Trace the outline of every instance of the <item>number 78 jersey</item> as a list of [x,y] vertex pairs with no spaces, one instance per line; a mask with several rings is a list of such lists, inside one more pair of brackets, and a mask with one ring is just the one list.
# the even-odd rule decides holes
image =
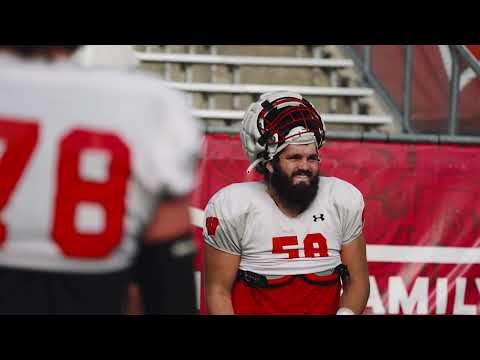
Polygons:
[[137,248],[137,237],[150,220],[160,194],[184,195],[191,191],[194,179],[194,161],[200,137],[199,130],[180,94],[165,88],[161,81],[142,73],[129,74],[112,70],[86,70],[69,63],[49,65],[38,62],[22,62],[12,57],[1,56],[0,61],[0,266],[51,271],[88,273],[117,271],[129,266]]
[[218,192],[210,199],[205,212],[204,238],[206,243],[218,249],[241,257],[240,269],[266,275],[290,275],[315,273],[330,270],[341,263],[340,254],[341,247],[357,238],[362,233],[364,203],[362,195],[359,190],[347,182],[334,177],[320,177],[317,196],[309,207],[297,217],[291,218],[282,213],[273,200],[267,193],[265,184],[258,182],[248,182],[229,185]]

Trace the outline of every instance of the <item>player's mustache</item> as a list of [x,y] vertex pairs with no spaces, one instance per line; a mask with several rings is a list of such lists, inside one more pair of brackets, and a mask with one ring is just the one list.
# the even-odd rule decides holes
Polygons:
[[305,176],[312,177],[312,175],[313,175],[311,171],[305,170],[299,170],[297,171],[293,173],[292,172],[292,177],[297,176],[303,175]]

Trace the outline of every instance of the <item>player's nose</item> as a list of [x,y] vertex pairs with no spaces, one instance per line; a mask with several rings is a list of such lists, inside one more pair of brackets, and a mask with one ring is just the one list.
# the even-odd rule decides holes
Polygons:
[[310,166],[309,162],[307,158],[304,158],[300,160],[298,164],[298,169],[301,170],[309,170]]

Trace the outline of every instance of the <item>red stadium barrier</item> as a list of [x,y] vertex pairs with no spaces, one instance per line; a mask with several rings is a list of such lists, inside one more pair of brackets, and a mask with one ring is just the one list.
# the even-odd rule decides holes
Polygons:
[[[371,292],[365,314],[480,314],[480,182],[480,146],[395,143],[329,140],[321,151],[321,168],[324,175],[335,176],[350,182],[360,189],[364,196],[366,205],[364,234],[367,241]],[[210,134],[205,139],[202,158],[200,162],[198,184],[191,203],[194,208],[203,210],[209,199],[217,190],[231,183],[262,179],[258,174],[247,175],[246,170],[248,163],[242,150],[238,135]],[[203,250],[200,227],[194,231],[199,244]],[[201,270],[203,263],[201,253],[197,260],[197,269]],[[202,295],[201,310],[205,311]]]

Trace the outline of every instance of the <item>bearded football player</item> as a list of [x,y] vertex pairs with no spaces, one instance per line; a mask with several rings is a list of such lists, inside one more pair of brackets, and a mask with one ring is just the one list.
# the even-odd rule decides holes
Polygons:
[[325,125],[315,107],[299,94],[290,92],[265,93],[247,109],[242,123],[241,138],[243,148],[251,165],[247,171],[254,169],[264,176],[264,182],[248,182],[232,184],[222,189],[211,198],[206,209],[204,234],[205,246],[205,281],[207,310],[211,314],[279,315],[286,314],[327,315],[347,315],[362,314],[370,294],[365,241],[362,233],[364,202],[361,192],[350,183],[335,177],[319,176],[320,163],[319,150],[325,141]]

